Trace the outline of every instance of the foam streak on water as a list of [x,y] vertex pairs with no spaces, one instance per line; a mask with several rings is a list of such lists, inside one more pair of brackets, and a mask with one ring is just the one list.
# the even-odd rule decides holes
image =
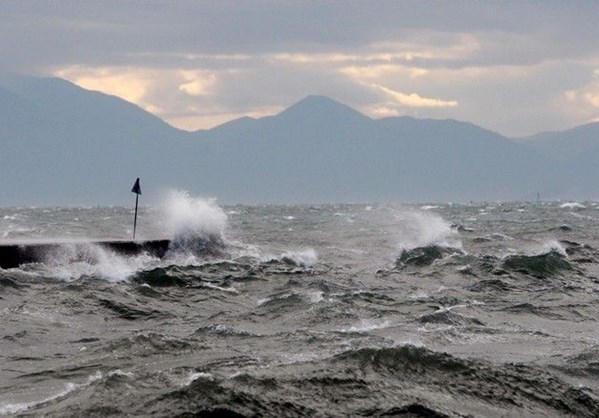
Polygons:
[[61,240],[70,242],[39,263],[0,272],[0,415],[65,416],[416,416],[599,416],[599,340],[597,336],[599,312],[599,213],[594,202],[551,203],[435,204],[404,205],[240,206],[221,208],[212,200],[194,198],[183,192],[170,192],[159,206],[141,208],[137,232],[144,238],[172,238],[173,244],[163,259],[144,254],[128,257],[82,241],[93,239],[128,239],[132,214],[129,208],[82,208],[0,209],[0,236],[4,240]]

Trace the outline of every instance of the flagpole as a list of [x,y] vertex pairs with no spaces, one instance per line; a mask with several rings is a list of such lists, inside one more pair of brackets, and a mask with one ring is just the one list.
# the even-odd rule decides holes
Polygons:
[[136,227],[138,210],[138,202],[139,194],[136,194],[135,214],[134,221],[133,240],[135,240],[136,231]]

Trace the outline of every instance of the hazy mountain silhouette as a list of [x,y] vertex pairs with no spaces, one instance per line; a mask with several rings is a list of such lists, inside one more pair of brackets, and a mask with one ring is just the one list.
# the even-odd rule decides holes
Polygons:
[[576,159],[582,157],[590,152],[599,155],[599,122],[582,125],[568,130],[553,132],[546,132],[520,139],[519,142],[530,146],[539,152],[556,160],[567,160]]
[[[11,202],[50,202],[63,203],[106,202],[120,197],[115,185],[126,183],[140,171],[147,172],[150,177],[154,174],[147,169],[147,163],[160,164],[159,154],[169,147],[168,140],[176,140],[184,136],[158,118],[127,102],[115,97],[82,89],[61,79],[44,79],[21,77],[13,77],[0,92],[0,104],[17,96],[20,101],[20,108],[9,106],[14,112],[5,114],[3,105],[0,125],[7,127],[2,132],[3,153],[0,161],[6,169],[1,188],[6,191],[7,205]],[[12,144],[6,148],[5,142]]]
[[[9,77],[0,80],[0,143],[2,147],[0,158],[4,174],[0,180],[0,205],[23,204],[51,204],[126,203],[131,182],[137,177],[142,178],[146,195],[165,187],[184,188],[195,194],[215,196],[224,202],[267,203],[444,200],[455,201],[493,199],[534,199],[537,191],[548,197],[560,197],[579,187],[561,170],[569,163],[556,164],[548,153],[530,143],[520,143],[471,124],[452,120],[436,120],[401,117],[374,120],[334,100],[320,96],[309,96],[276,115],[258,119],[242,118],[209,130],[187,132],[174,128],[136,106],[116,97],[85,90],[61,79],[47,78]],[[585,188],[584,193],[594,193],[595,189]],[[581,181],[578,173],[573,181]]]
[[565,193],[585,199],[596,199],[599,195],[599,122],[596,122],[575,127],[567,130],[555,132],[546,132],[520,139],[517,141],[530,147],[540,154],[553,161],[554,170],[560,174],[555,183],[555,189],[557,194]]

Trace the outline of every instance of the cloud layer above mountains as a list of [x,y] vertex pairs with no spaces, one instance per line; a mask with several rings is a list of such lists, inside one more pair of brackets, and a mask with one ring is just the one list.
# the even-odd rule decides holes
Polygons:
[[316,2],[266,1],[262,2],[74,1],[46,2],[25,0],[0,2],[0,71],[63,77],[84,87],[116,95],[139,105],[176,126],[191,130],[207,128],[244,115],[261,116],[275,113],[308,94],[322,94],[341,100],[373,117],[401,115],[465,120],[513,136],[566,128],[599,119],[599,3],[586,1],[475,2],[387,1]]

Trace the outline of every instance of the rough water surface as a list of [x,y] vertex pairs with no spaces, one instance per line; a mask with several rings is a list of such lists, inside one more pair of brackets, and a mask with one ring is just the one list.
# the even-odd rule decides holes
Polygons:
[[599,204],[523,203],[408,205],[239,206],[220,208],[212,202],[177,194],[163,206],[143,208],[137,231],[142,238],[172,238],[172,247],[162,260],[146,254],[128,258],[91,245],[84,251],[71,245],[86,239],[126,239],[131,232],[132,210],[121,208],[0,208],[0,242],[64,241],[64,250],[49,254],[46,261],[0,272],[0,415],[35,416],[391,416],[420,417],[502,416],[599,416]]

